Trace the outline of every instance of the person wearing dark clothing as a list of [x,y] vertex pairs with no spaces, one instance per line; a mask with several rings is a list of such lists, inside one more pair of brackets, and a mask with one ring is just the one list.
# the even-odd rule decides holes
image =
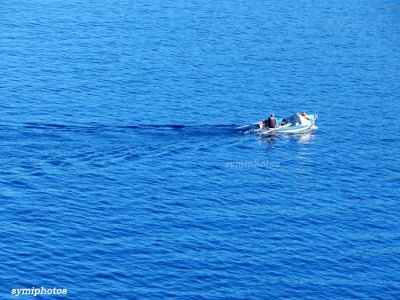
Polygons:
[[274,115],[272,114],[271,114],[267,121],[268,127],[271,128],[275,128],[276,126],[276,120]]

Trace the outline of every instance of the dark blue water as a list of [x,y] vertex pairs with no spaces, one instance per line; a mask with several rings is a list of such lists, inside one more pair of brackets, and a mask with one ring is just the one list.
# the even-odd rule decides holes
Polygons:
[[[47,287],[67,288],[69,299],[394,299],[400,297],[400,174],[399,170],[400,60],[400,3],[394,0],[280,1],[102,1],[12,0],[0,4],[0,181],[0,291],[2,299],[16,299],[10,293],[13,288]],[[256,121],[271,113],[283,116],[298,111],[319,114],[318,132],[302,136],[267,138],[237,130],[238,126]]]

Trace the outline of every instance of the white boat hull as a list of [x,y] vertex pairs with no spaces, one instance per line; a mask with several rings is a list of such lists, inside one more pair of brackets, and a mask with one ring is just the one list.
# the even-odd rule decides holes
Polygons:
[[305,125],[301,124],[297,124],[297,122],[295,125],[291,124],[284,125],[274,128],[259,129],[259,133],[262,135],[286,134],[294,134],[305,133],[310,132],[317,129],[318,127],[314,125],[317,118],[317,115],[310,115],[309,122],[310,123]]

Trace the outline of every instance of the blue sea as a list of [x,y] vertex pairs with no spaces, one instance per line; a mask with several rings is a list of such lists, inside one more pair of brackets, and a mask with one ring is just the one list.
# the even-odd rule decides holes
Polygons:
[[[9,0],[0,4],[0,299],[400,299],[400,98],[400,2],[395,0],[210,1],[94,0]],[[303,135],[266,137],[237,128],[258,121],[273,113],[282,117],[301,111],[318,114],[317,131]],[[68,289],[67,295],[14,295],[13,288]]]

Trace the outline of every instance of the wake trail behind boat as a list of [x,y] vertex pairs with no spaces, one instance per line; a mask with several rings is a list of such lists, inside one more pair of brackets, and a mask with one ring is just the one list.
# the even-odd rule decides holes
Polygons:
[[242,126],[238,124],[211,124],[195,125],[173,124],[139,124],[117,125],[95,124],[67,124],[51,123],[29,122],[18,124],[1,124],[0,129],[6,130],[17,131],[24,129],[25,130],[61,132],[88,132],[92,133],[101,132],[120,132],[122,131],[127,133],[131,132],[141,134],[152,133],[150,134],[164,133],[169,132],[205,135],[210,134],[210,135],[223,134],[236,134],[245,132],[252,128],[248,125]]

